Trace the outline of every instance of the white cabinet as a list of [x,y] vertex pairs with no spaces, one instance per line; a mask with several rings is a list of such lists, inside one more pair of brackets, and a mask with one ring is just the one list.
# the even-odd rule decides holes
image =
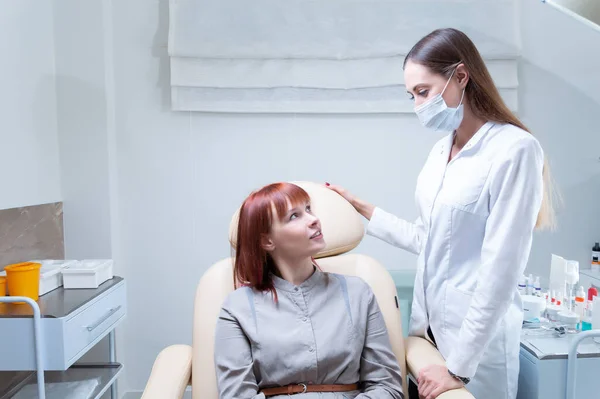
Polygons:
[[[126,287],[124,279],[115,276],[95,289],[69,289],[59,288],[41,296],[37,302],[41,315],[41,363],[45,372],[45,384],[56,382],[71,382],[95,380],[98,384],[91,397],[98,398],[111,387],[112,396],[116,399],[114,384],[123,367],[115,361],[114,329],[126,316]],[[32,308],[28,304],[0,303],[0,385],[0,399],[10,398],[27,385],[36,383],[36,372],[37,368],[34,338],[34,320]],[[108,334],[110,343],[109,363],[79,365],[75,363],[96,344]]]

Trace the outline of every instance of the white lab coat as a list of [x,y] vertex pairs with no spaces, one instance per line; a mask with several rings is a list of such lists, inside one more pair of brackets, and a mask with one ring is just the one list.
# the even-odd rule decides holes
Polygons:
[[524,271],[529,257],[533,232],[543,195],[543,152],[537,140],[529,133],[511,125],[494,124],[488,122],[478,131],[458,154],[448,163],[453,138],[452,134],[439,141],[433,148],[418,178],[416,192],[416,202],[420,216],[415,223],[407,222],[376,207],[366,232],[391,244],[419,255],[409,335],[425,336],[429,326],[450,371],[473,380],[466,387],[477,399],[514,399],[517,393],[520,337],[523,314],[521,301],[517,290],[518,280]]

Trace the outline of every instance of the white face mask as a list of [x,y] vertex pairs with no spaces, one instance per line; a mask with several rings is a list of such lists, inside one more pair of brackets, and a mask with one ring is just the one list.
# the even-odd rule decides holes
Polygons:
[[454,73],[454,70],[442,92],[414,109],[419,119],[424,126],[435,131],[454,131],[459,127],[462,121],[464,113],[464,108],[462,103],[464,96],[464,88],[458,108],[451,108],[447,106],[442,96],[450,81]]

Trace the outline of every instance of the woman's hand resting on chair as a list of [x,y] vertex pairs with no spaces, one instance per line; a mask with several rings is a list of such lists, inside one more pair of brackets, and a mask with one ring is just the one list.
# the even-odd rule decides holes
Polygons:
[[452,377],[445,366],[439,365],[430,365],[420,371],[417,381],[418,383],[419,399],[434,399],[443,393],[450,390],[462,388],[464,386],[462,382]]
[[362,215],[367,219],[370,220],[375,208],[375,206],[364,201],[356,197],[349,192],[345,189],[339,186],[330,184],[331,183],[325,183],[325,186],[335,192],[342,196],[347,201]]

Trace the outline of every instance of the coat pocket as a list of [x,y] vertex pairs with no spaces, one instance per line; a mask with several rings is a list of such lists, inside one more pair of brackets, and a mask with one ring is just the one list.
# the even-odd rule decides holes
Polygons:
[[488,177],[491,165],[484,160],[468,159],[457,159],[455,163],[449,166],[444,179],[444,185],[442,197],[445,203],[463,209],[468,210],[469,206],[477,202],[482,194],[485,183]]
[[460,290],[450,285],[446,285],[446,289],[445,302],[444,325],[447,332],[454,336],[457,336],[470,305],[472,298],[472,294],[468,292]]

